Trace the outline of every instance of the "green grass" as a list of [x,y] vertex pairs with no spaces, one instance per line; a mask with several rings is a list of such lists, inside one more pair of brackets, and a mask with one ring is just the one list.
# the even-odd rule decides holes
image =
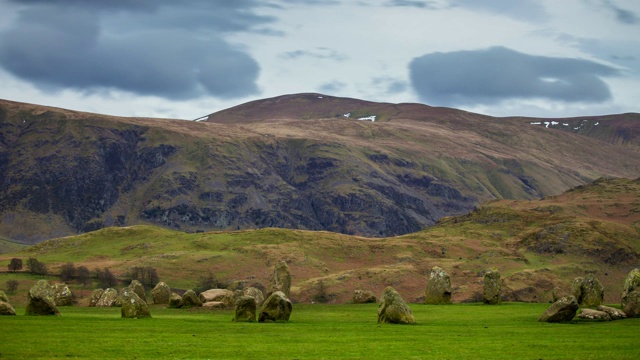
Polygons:
[[517,359],[637,359],[640,355],[636,339],[640,318],[603,323],[577,322],[566,324],[537,323],[536,319],[549,304],[508,303],[500,306],[465,304],[446,306],[411,305],[418,325],[377,325],[376,320],[376,305],[294,305],[290,323],[231,323],[232,311],[177,310],[153,307],[151,319],[138,320],[121,319],[119,308],[61,308],[62,317],[24,317],[24,308],[16,309],[20,316],[0,318],[0,357],[9,359],[60,358],[140,359],[145,358],[197,359],[202,358],[214,359],[253,358],[272,359],[374,358],[397,359],[462,359],[466,358]]

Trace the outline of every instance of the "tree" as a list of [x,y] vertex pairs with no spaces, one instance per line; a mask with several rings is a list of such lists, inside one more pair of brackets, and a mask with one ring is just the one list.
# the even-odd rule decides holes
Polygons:
[[48,267],[43,263],[34,258],[29,258],[27,261],[27,266],[29,269],[30,273],[37,275],[41,275],[44,276],[48,274]]
[[90,272],[88,268],[84,266],[79,266],[76,270],[76,274],[78,282],[83,285],[84,288],[92,282]]
[[20,270],[23,268],[23,264],[22,259],[16,258],[12,258],[8,266],[8,270],[15,273],[15,272]]
[[68,262],[61,267],[60,275],[61,281],[66,282],[70,282],[75,277],[76,273],[76,269],[74,264],[70,262]]
[[132,267],[127,274],[127,281],[137,280],[144,285],[151,287],[155,286],[159,282],[159,278],[156,269],[152,267]]
[[101,288],[109,288],[113,287],[117,285],[117,280],[116,278],[107,267],[102,270],[98,269],[96,272],[96,277]]
[[17,280],[9,280],[6,282],[7,290],[8,292],[13,294],[17,289],[19,284]]

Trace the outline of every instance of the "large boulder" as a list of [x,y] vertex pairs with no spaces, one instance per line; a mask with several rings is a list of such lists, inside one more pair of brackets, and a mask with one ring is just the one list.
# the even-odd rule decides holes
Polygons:
[[171,296],[171,290],[169,286],[163,282],[158,282],[151,292],[153,299],[154,304],[168,304]]
[[284,293],[286,297],[290,296],[291,279],[291,275],[286,261],[279,261],[274,268],[274,271],[271,276],[269,282],[267,290],[267,297],[276,292],[280,291]]
[[188,290],[183,294],[182,299],[183,308],[184,307],[201,307],[202,305],[202,301],[201,301],[193,290]]
[[501,303],[501,289],[500,272],[495,268],[485,272],[484,278],[483,295],[483,303],[493,305]]
[[612,320],[618,320],[626,318],[627,316],[623,311],[615,308],[602,305],[601,305],[597,307],[597,311],[601,311],[606,313],[610,316]]
[[108,288],[103,291],[102,295],[95,305],[97,307],[112,307],[116,306],[116,305],[119,295],[117,290],[112,288]]
[[450,276],[441,268],[435,265],[431,270],[427,284],[425,296],[425,304],[451,304],[451,287]]
[[54,315],[59,316],[60,312],[56,306],[53,292],[49,283],[45,280],[40,280],[28,291],[28,303],[26,309],[26,315]]
[[52,286],[52,291],[54,296],[54,300],[57,306],[72,306],[74,302],[74,296],[67,284],[61,283],[57,283]]
[[557,286],[552,289],[552,302],[556,302],[557,301],[561,298],[563,297],[572,296],[564,289]]
[[370,291],[360,290],[358,289],[354,291],[353,298],[353,303],[356,304],[376,303],[377,299],[375,295]]
[[629,272],[629,273],[625,279],[623,286],[623,290],[621,296],[621,305],[623,310],[628,317],[633,317],[640,316],[640,269],[636,268]]
[[603,321],[611,321],[612,319],[608,313],[601,311],[586,308],[581,310],[581,312],[577,315],[577,319],[578,318],[586,320]]
[[151,317],[150,311],[147,303],[132,289],[127,287],[124,290],[121,295],[122,302],[121,313],[121,318],[144,318]]
[[[16,315],[15,309],[13,308],[9,302],[4,301],[0,301],[0,316],[11,316]],[[4,330],[7,331],[9,330]]]
[[102,296],[104,292],[104,289],[94,289],[90,297],[89,306],[90,307],[95,307],[98,302]]
[[600,281],[592,274],[589,274],[583,278],[581,277],[575,278],[572,284],[572,294],[580,306],[594,308],[602,304],[604,297],[604,288]]
[[555,302],[539,317],[538,322],[569,322],[574,318],[579,307],[575,297],[571,296],[567,296],[569,297],[564,297]]
[[225,307],[233,307],[235,302],[234,299],[234,292],[226,289],[211,289],[203,292],[199,294],[199,298],[202,303],[213,302],[221,302],[225,303]]
[[381,302],[378,309],[378,323],[409,324],[415,324],[415,320],[411,310],[396,290],[391,287],[387,287],[384,291],[381,297]]
[[179,294],[175,293],[171,293],[169,300],[169,308],[181,308],[183,305],[182,297]]
[[133,279],[128,287],[128,288],[135,292],[141,300],[142,299],[146,304],[147,300],[146,295],[146,291],[144,287],[139,281],[134,279],[134,281]]
[[264,301],[265,300],[263,292],[259,289],[254,287],[247,287],[242,290],[243,295],[253,297],[256,301],[256,305],[261,305]]
[[233,321],[238,322],[256,322],[256,314],[257,306],[256,299],[252,297],[248,296],[242,296],[237,299],[235,306],[235,311]]
[[284,292],[280,291],[276,291],[267,298],[261,307],[258,322],[288,321],[292,310],[292,304]]

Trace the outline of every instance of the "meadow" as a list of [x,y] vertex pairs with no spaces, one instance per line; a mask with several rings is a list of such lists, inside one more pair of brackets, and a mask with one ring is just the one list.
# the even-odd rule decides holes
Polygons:
[[462,304],[439,306],[411,304],[417,325],[377,325],[377,304],[356,305],[295,304],[290,321],[285,323],[233,323],[231,310],[171,309],[152,305],[152,319],[122,319],[118,308],[61,307],[61,317],[40,317],[24,316],[24,307],[17,307],[18,316],[0,317],[0,359],[44,359],[67,358],[98,359],[327,359],[336,358],[369,359],[639,359],[640,355],[637,339],[640,318],[601,323],[581,321],[563,324],[540,323],[535,320],[550,304],[508,303],[502,305]]

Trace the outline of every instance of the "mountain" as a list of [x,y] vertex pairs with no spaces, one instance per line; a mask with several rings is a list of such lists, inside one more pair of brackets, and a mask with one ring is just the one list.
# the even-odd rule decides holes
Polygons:
[[209,115],[205,121],[116,117],[0,100],[0,237],[28,242],[32,242],[114,226],[150,224],[188,231],[231,230],[272,227],[330,231],[348,234],[379,237],[411,233],[431,226],[443,217],[468,213],[480,204],[494,199],[539,199],[603,177],[639,178],[640,174],[640,147],[638,143],[638,113],[569,119],[495,118],[453,109],[414,104],[387,104],[315,94],[295,94],[251,102]]
[[[568,292],[575,277],[592,273],[605,285],[605,302],[619,303],[624,277],[640,262],[640,179],[599,179],[590,184],[577,187],[559,195],[528,201],[502,200],[489,202],[466,215],[442,218],[435,226],[414,233],[385,238],[370,238],[327,232],[268,228],[264,229],[223,232],[189,233],[149,226],[113,227],[75,236],[52,239],[11,254],[0,254],[0,265],[5,267],[13,256],[24,260],[32,256],[47,264],[55,275],[66,262],[87,266],[91,270],[107,268],[122,279],[132,266],[155,267],[161,280],[178,289],[196,288],[199,278],[211,272],[221,280],[266,284],[274,264],[284,258],[292,271],[292,300],[303,302],[312,301],[322,283],[330,302],[348,303],[355,289],[369,290],[378,296],[387,285],[396,288],[407,301],[419,301],[423,297],[430,269],[437,264],[451,275],[454,302],[481,301],[484,271],[491,268],[498,268],[502,275],[504,297],[510,301],[549,302],[555,286]],[[28,289],[30,284],[23,284],[21,288]]]

